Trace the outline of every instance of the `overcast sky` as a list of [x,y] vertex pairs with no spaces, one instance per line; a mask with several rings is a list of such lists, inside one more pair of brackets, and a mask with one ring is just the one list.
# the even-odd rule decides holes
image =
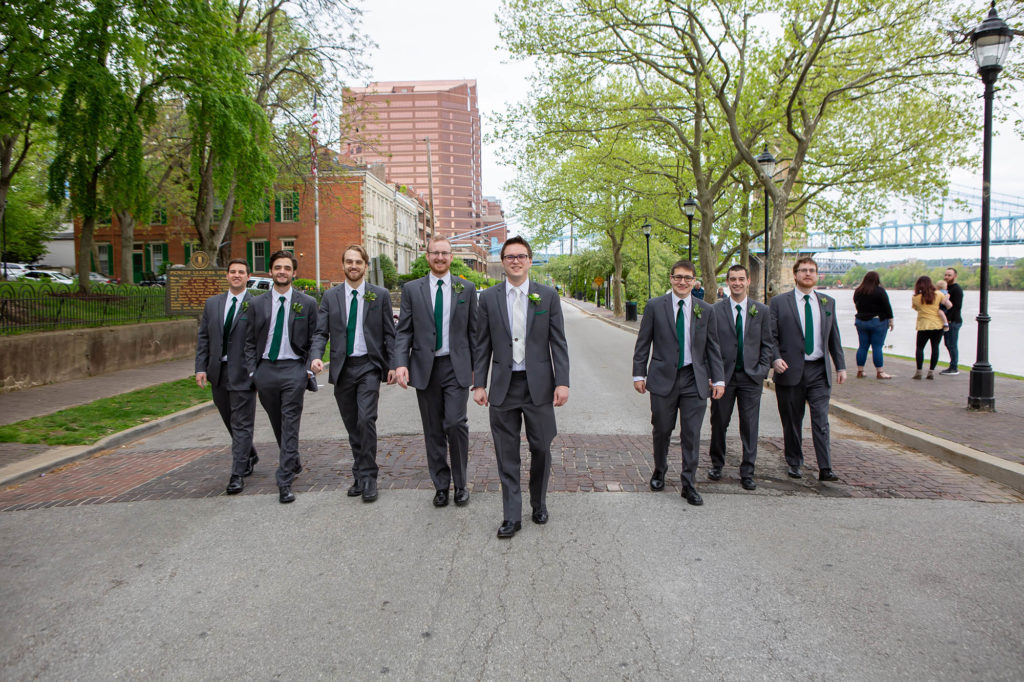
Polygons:
[[[369,58],[373,81],[402,80],[476,79],[484,132],[490,131],[489,116],[526,97],[531,66],[511,61],[499,45],[498,28],[494,18],[501,4],[499,0],[446,0],[442,3],[422,0],[368,0],[364,5],[366,31],[379,46]],[[1013,134],[1012,128],[1005,126],[999,133],[993,146],[993,192],[1019,197],[1024,204],[1024,142]],[[499,165],[493,151],[485,143],[483,151],[483,194],[501,197],[507,211],[511,204],[501,188],[512,179],[511,171]],[[1008,92],[996,94],[996,107],[1015,113],[1015,119],[1024,116],[1024,92],[1007,102]],[[958,186],[977,187],[980,196],[981,174],[955,171],[952,179]],[[1024,247],[995,247],[992,255],[1024,255]],[[982,86],[978,80],[978,145],[982,136]],[[1012,45],[1010,58],[1016,61],[1024,58],[1024,39]],[[873,258],[905,258],[905,253],[893,251],[871,253]]]

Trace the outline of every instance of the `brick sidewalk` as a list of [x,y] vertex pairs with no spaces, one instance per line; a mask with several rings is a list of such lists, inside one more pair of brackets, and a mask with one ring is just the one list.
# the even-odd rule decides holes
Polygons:
[[[842,481],[835,484],[818,484],[809,443],[805,479],[796,482],[786,477],[781,438],[762,439],[757,470],[758,490],[750,494],[738,486],[738,455],[730,454],[722,482],[707,482],[707,442],[702,443],[698,487],[704,493],[779,495],[819,495],[832,497],[940,499],[1014,503],[1024,502],[1024,497],[1010,489],[881,439],[838,439],[833,442],[834,463]],[[0,492],[0,511],[146,500],[199,498],[223,495],[227,480],[229,452],[226,447],[167,450],[117,449],[65,467]],[[651,473],[650,440],[648,436],[561,434],[554,440],[550,492],[649,492],[647,482]],[[382,437],[378,452],[381,490],[420,489],[428,501],[431,489],[421,436]],[[351,454],[346,440],[302,441],[303,472],[293,485],[296,492],[344,490],[351,484]],[[499,486],[490,434],[472,433],[470,439],[469,481],[472,491],[498,492]],[[269,442],[256,445],[263,455],[254,475],[247,479],[244,494],[276,495],[274,449]],[[679,457],[677,444],[673,450],[667,482],[668,494],[679,495]],[[739,441],[730,439],[729,453],[739,453]]]

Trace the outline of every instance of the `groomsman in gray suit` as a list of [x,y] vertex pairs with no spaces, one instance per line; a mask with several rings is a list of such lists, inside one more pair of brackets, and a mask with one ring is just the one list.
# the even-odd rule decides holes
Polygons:
[[391,301],[388,291],[364,281],[370,259],[362,245],[352,244],[347,247],[342,258],[346,282],[328,290],[322,298],[317,326],[311,350],[311,369],[318,374],[323,370],[322,356],[329,340],[331,345],[329,377],[353,454],[353,484],[348,490],[348,497],[362,497],[363,502],[373,502],[378,498],[377,434],[376,426],[380,385],[384,380],[389,384],[394,382],[395,331]]
[[739,425],[742,447],[742,462],[740,468],[741,486],[748,491],[756,489],[754,478],[761,394],[772,358],[771,324],[768,306],[749,298],[749,277],[747,269],[741,265],[732,265],[727,272],[729,295],[714,306],[716,329],[721,352],[725,381],[723,398],[711,402],[711,434],[709,479],[717,481],[721,478],[725,461],[726,435],[735,403],[739,405]]
[[243,477],[250,476],[258,457],[252,442],[256,401],[256,393],[244,360],[244,349],[247,326],[246,312],[254,297],[245,289],[248,278],[248,263],[243,259],[236,259],[229,262],[226,276],[229,288],[228,292],[212,296],[207,299],[199,325],[195,363],[196,381],[201,388],[210,383],[214,402],[231,437],[232,466],[226,493],[230,495],[240,493],[244,487]]
[[[569,358],[559,297],[554,289],[528,280],[533,253],[526,240],[516,235],[502,245],[501,256],[507,282],[484,289],[480,298],[477,325],[474,383],[474,402],[488,407],[503,499],[503,521],[497,532],[498,538],[511,538],[521,527],[522,506],[520,476],[520,430],[524,420],[531,458],[529,488],[533,522],[539,524],[548,523],[546,496],[551,464],[550,444],[557,432],[554,408],[565,404],[569,396]],[[489,377],[490,393],[486,388]]]
[[690,505],[702,506],[703,500],[694,487],[699,453],[700,432],[709,393],[713,399],[720,399],[724,390],[723,370],[712,306],[692,295],[696,270],[690,261],[680,260],[673,265],[670,275],[672,291],[648,301],[642,319],[635,347],[632,370],[635,390],[641,394],[651,393],[654,470],[650,483],[651,490],[659,491],[664,488],[669,442],[679,414],[681,420],[682,478],[681,494]]
[[299,431],[305,391],[311,375],[308,371],[310,345],[317,320],[317,307],[315,299],[293,288],[292,284],[297,270],[297,261],[291,252],[282,250],[270,255],[270,271],[274,284],[270,291],[256,298],[243,315],[249,323],[245,349],[246,365],[252,375],[260,401],[270,420],[279,449],[279,464],[276,474],[280,503],[292,503],[296,498],[291,491],[292,481],[302,469],[298,451]]
[[403,288],[396,334],[396,381],[404,390],[409,384],[415,388],[425,437],[429,472],[435,488],[434,507],[445,507],[449,501],[449,487],[454,480],[454,503],[464,507],[470,499],[466,481],[468,457],[468,422],[466,414],[469,388],[472,383],[474,341],[477,307],[474,283],[453,276],[450,270],[452,259],[452,245],[445,237],[433,237],[427,247],[428,275],[406,284]]
[[793,291],[775,296],[770,303],[774,351],[773,360],[775,391],[784,434],[785,457],[788,465],[787,474],[793,478],[802,478],[802,426],[805,404],[810,407],[812,438],[821,481],[838,481],[832,470],[828,415],[832,378],[832,363],[837,371],[836,381],[841,385],[846,380],[845,359],[842,349],[834,299],[813,290],[818,281],[818,264],[810,257],[798,259],[793,267],[796,287]]

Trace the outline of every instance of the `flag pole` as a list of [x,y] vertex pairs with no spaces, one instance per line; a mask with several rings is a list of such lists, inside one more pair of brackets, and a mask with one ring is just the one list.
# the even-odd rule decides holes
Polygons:
[[314,183],[314,230],[315,252],[315,272],[317,289],[321,289],[320,244],[319,188],[317,142],[318,113],[317,108],[317,93],[314,91],[314,99],[311,132],[311,167]]

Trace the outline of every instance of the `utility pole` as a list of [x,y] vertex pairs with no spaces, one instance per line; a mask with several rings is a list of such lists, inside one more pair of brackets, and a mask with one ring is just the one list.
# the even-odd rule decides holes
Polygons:
[[428,165],[428,180],[429,202],[429,208],[431,223],[427,241],[429,242],[436,232],[436,221],[434,211],[434,195],[433,190],[432,167],[431,141],[428,136],[425,140],[427,145]]

